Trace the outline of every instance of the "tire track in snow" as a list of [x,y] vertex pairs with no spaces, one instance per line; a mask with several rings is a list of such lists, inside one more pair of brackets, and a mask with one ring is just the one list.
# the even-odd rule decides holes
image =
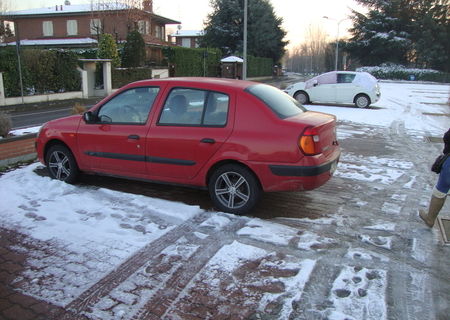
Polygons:
[[[180,238],[195,231],[199,224],[207,220],[210,216],[207,212],[198,215],[186,221],[156,240],[148,244],[109,274],[95,284],[66,306],[66,309],[71,311],[81,316],[75,319],[84,318],[81,314],[93,305],[119,285],[155,256],[171,244],[175,242]],[[63,320],[70,320],[75,318],[66,316],[61,318]]]

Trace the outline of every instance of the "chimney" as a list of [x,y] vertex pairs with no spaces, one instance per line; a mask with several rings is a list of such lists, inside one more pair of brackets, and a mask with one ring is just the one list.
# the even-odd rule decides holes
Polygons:
[[143,0],[142,4],[143,6],[143,10],[149,12],[153,12],[153,0]]

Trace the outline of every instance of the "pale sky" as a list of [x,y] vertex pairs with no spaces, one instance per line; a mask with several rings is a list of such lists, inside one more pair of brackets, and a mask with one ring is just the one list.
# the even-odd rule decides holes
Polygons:
[[[347,18],[350,12],[350,8],[361,10],[354,0],[270,0],[278,17],[282,17],[284,21],[283,26],[288,33],[286,39],[290,41],[289,48],[296,46],[303,40],[305,31],[309,25],[320,26],[325,30],[331,39],[335,39],[337,34],[337,21]],[[182,21],[182,30],[199,30],[203,28],[203,24],[207,15],[212,10],[209,6],[210,0],[154,0],[153,8],[155,13],[175,20]],[[7,3],[9,11],[46,7],[63,4],[65,0],[2,0]],[[351,25],[350,20],[345,20],[340,25],[340,37],[345,36],[347,30]],[[71,4],[91,3],[91,0],[71,0]],[[168,26],[168,32],[176,31],[176,26]],[[327,16],[336,20],[327,20],[322,17]]]

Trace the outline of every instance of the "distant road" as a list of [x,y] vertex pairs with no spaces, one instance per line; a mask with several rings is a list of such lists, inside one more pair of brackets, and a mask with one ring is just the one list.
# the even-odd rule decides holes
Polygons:
[[60,108],[42,110],[28,111],[18,112],[18,111],[10,113],[10,116],[12,121],[13,129],[19,129],[31,127],[39,126],[48,121],[70,115],[72,107],[64,107]]

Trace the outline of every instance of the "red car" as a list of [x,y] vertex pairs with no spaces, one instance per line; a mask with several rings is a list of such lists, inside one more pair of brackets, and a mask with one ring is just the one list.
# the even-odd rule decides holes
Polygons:
[[336,118],[331,115],[306,110],[295,100],[280,90],[268,85],[247,81],[212,78],[171,78],[139,81],[127,85],[100,102],[83,115],[76,115],[48,122],[41,128],[37,141],[37,149],[39,160],[46,165],[51,178],[73,183],[80,171],[99,174],[208,188],[212,200],[217,209],[230,213],[243,214],[252,209],[264,191],[289,191],[314,189],[328,181],[335,170],[341,152],[336,137]]

